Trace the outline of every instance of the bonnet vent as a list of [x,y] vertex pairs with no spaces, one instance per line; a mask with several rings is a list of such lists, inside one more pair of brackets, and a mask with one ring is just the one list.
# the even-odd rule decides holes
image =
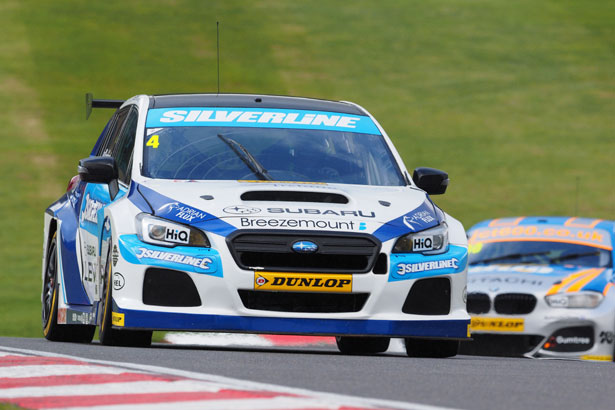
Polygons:
[[241,199],[245,201],[273,201],[296,202],[328,203],[345,204],[349,202],[347,197],[343,195],[334,193],[318,192],[292,191],[249,191],[241,194]]

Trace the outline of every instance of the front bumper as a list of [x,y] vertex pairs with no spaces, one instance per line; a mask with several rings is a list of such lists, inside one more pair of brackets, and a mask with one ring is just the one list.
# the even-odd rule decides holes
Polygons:
[[[116,328],[134,329],[291,334],[377,336],[468,339],[469,320],[463,298],[466,281],[465,248],[451,246],[450,254],[437,255],[438,260],[455,257],[463,262],[453,268],[450,264],[434,263],[426,268],[433,267],[433,272],[426,271],[395,277],[388,272],[352,274],[352,287],[342,295],[369,294],[366,302],[354,311],[326,312],[304,311],[277,311],[248,308],[240,296],[240,291],[261,292],[257,281],[262,271],[239,269],[222,238],[219,243],[213,241],[211,249],[191,249],[186,247],[162,248],[140,242],[134,235],[121,235],[117,240],[119,251],[114,257],[113,274],[122,276],[123,282],[113,290],[113,323]],[[166,269],[173,270],[189,277],[198,293],[198,301],[188,306],[144,304],[144,280],[151,269]],[[422,314],[404,313],[402,310],[414,283],[432,278],[446,278],[450,283],[449,297],[451,306],[447,314]],[[400,258],[387,256],[390,268],[395,270]],[[311,289],[302,294],[319,296],[324,294]],[[270,293],[299,295],[299,293],[276,291]],[[324,279],[335,275],[321,274]]]
[[615,311],[605,306],[598,309],[554,309],[550,308],[540,309],[528,315],[509,316],[489,314],[472,316],[472,324],[488,321],[507,323],[523,323],[523,331],[484,331],[470,330],[474,341],[468,344],[462,345],[461,354],[481,354],[499,356],[522,356],[534,358],[557,358],[602,361],[613,361],[614,340]]

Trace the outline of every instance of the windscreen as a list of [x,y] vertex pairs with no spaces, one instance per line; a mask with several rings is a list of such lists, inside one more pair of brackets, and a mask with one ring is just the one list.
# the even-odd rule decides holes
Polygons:
[[[144,144],[143,175],[152,178],[186,180],[255,180],[298,181],[389,186],[405,186],[405,181],[384,139],[368,117],[353,117],[356,121],[346,120],[342,125],[336,126],[331,119],[328,126],[325,118],[318,124],[313,124],[317,114],[299,116],[295,115],[292,123],[285,124],[280,116],[280,122],[272,122],[270,115],[268,122],[258,123],[260,112],[249,111],[251,122],[238,122],[243,111],[228,109],[220,116],[218,111],[207,111],[211,121],[196,122],[199,117],[187,110],[178,110],[159,113],[156,118],[148,119]],[[214,121],[217,114],[219,119],[229,119],[233,112],[239,112],[232,121]],[[361,132],[352,132],[352,125],[360,125],[355,128]],[[341,122],[339,114],[334,121]],[[196,119],[187,124],[189,118]],[[372,123],[366,125],[366,119]]]

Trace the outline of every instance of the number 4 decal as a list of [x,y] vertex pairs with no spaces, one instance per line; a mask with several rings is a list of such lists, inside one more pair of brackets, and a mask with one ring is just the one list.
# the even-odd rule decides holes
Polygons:
[[154,149],[158,148],[159,144],[159,135],[155,134],[157,135],[154,135],[147,141],[146,146],[149,146],[154,148]]

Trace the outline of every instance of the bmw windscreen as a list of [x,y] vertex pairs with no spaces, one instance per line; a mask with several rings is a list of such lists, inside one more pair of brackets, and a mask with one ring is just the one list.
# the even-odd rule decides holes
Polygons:
[[244,108],[213,109],[191,108],[187,109],[150,109],[144,141],[144,156],[143,175],[150,178],[184,180],[266,180],[316,182],[387,186],[404,186],[405,181],[382,135],[369,117],[331,113],[296,110],[256,110]]

